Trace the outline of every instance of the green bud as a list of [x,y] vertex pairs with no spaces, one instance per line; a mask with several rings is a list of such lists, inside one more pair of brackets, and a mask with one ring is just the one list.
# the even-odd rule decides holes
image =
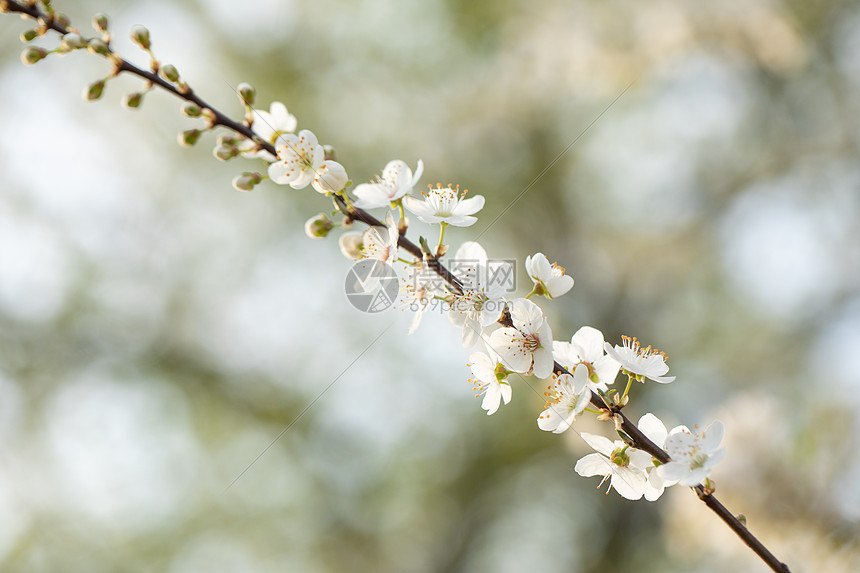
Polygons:
[[160,68],[159,73],[161,77],[170,82],[174,82],[174,83],[179,81],[179,73],[175,66],[171,64],[166,64]]
[[87,46],[86,42],[82,39],[80,35],[76,33],[68,33],[63,36],[60,44],[69,50],[81,49]]
[[108,45],[103,41],[99,39],[90,39],[88,45],[88,51],[91,53],[100,55],[104,56],[108,56],[110,52]]
[[178,140],[179,144],[185,147],[190,147],[197,143],[202,133],[202,131],[198,129],[190,129],[179,133]]
[[186,101],[181,105],[181,111],[186,117],[193,118],[199,117],[201,115],[201,111],[200,107],[196,104],[192,102]]
[[55,22],[62,27],[67,28],[71,26],[71,21],[67,14],[61,13],[56,13],[54,19]]
[[235,189],[241,191],[251,191],[255,185],[260,183],[262,179],[262,175],[255,172],[244,172],[232,180],[232,183]]
[[123,106],[129,109],[137,109],[141,104],[143,99],[144,93],[142,92],[133,92],[125,94],[123,101]]
[[217,143],[219,146],[230,147],[236,147],[239,142],[239,138],[233,134],[227,133],[220,133],[217,139]]
[[132,27],[130,35],[131,40],[140,47],[145,50],[149,50],[151,46],[149,30],[143,26],[139,25],[136,25]]
[[256,92],[254,87],[247,83],[243,82],[237,86],[238,93],[244,104],[249,105],[253,105],[255,101]]
[[305,224],[305,231],[308,237],[315,239],[324,239],[335,226],[334,222],[329,219],[325,214],[321,213],[320,214],[309,219]]
[[100,80],[88,86],[84,89],[83,96],[85,100],[90,101],[97,100],[102,96],[105,85],[105,80]]
[[40,47],[31,46],[27,48],[22,52],[21,57],[22,62],[27,65],[31,65],[36,63],[43,59],[48,55],[48,51]]
[[20,38],[22,42],[27,43],[40,36],[39,32],[35,29],[31,29],[21,33]]
[[213,154],[215,158],[222,161],[226,161],[233,158],[239,153],[237,149],[233,147],[222,146],[217,144],[213,150]]
[[102,13],[98,13],[93,16],[92,23],[93,28],[97,31],[101,33],[106,33],[108,29],[108,19],[106,15]]
[[324,159],[329,160],[336,161],[337,157],[336,151],[334,147],[330,145],[323,145],[324,155]]

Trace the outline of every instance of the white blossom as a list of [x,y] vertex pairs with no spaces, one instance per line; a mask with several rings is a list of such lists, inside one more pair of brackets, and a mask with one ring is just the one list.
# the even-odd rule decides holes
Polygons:
[[458,276],[462,285],[462,293],[451,295],[449,318],[453,324],[463,327],[462,340],[463,347],[470,348],[478,341],[484,328],[495,322],[501,317],[505,304],[503,297],[506,291],[506,283],[497,277],[509,277],[513,270],[507,262],[489,262],[486,252],[478,242],[466,242],[458,249],[453,260],[459,272]]
[[613,384],[620,368],[619,362],[604,353],[604,338],[602,332],[589,326],[584,326],[573,335],[570,342],[553,341],[553,358],[570,371],[579,364],[583,364],[588,367],[588,386],[594,392],[608,390],[607,385]]
[[323,194],[338,193],[342,191],[348,182],[348,176],[343,166],[338,162],[331,160],[325,160],[316,171],[312,185],[314,189]]
[[478,352],[473,354],[469,357],[471,370],[475,378],[470,380],[474,384],[477,397],[483,392],[482,408],[487,411],[487,416],[497,412],[502,399],[506,405],[511,399],[511,387],[507,380],[509,372],[492,352],[488,354]]
[[[294,133],[297,125],[296,119],[281,102],[272,102],[269,112],[253,109],[253,119],[252,130],[262,140],[270,144],[275,145],[277,139],[282,135]],[[256,148],[256,144],[250,140],[245,140],[239,147],[243,150],[242,155],[249,157],[258,157],[270,162],[276,159],[268,151]]]
[[572,376],[568,374],[553,376],[555,383],[549,387],[547,394],[548,395],[547,406],[538,418],[537,422],[540,429],[559,434],[570,428],[578,415],[583,411],[590,401],[591,393],[587,385],[588,369],[584,364],[579,364],[575,369]]
[[537,253],[533,256],[527,256],[525,264],[528,273],[535,285],[533,293],[544,296],[546,296],[551,299],[562,295],[569,291],[573,286],[574,282],[573,278],[565,274],[565,270],[554,263],[550,264],[546,256],[541,253]]
[[581,436],[596,452],[587,455],[577,461],[574,469],[581,477],[604,476],[599,486],[610,478],[610,489],[615,489],[621,496],[631,500],[638,500],[644,495],[648,486],[648,476],[645,469],[651,464],[651,456],[646,452],[628,446],[619,440],[613,442],[602,436],[582,432]]
[[398,251],[399,231],[397,223],[395,222],[391,211],[389,211],[386,217],[386,225],[381,232],[377,227],[370,227],[364,232],[363,243],[363,257],[370,258],[376,259],[388,264],[394,263],[398,257]]
[[276,144],[278,160],[269,165],[268,172],[270,179],[274,182],[280,184],[288,184],[295,189],[300,189],[305,187],[313,181],[324,160],[324,149],[318,144],[316,136],[310,130],[301,130],[298,135],[288,134],[278,137]]
[[725,455],[726,449],[718,449],[724,435],[724,426],[718,419],[702,432],[696,433],[691,432],[686,426],[679,426],[671,430],[665,442],[665,448],[672,461],[659,467],[663,477],[667,483],[678,483],[684,486],[695,486],[704,482],[712,469]]
[[466,191],[460,194],[459,187],[453,189],[450,185],[445,187],[438,186],[423,193],[426,199],[422,200],[406,195],[403,200],[404,207],[417,216],[421,221],[429,224],[438,223],[444,223],[461,227],[472,226],[478,219],[472,215],[482,209],[484,205],[484,196],[477,195],[468,199],[464,199]]
[[508,305],[513,326],[500,328],[491,334],[488,345],[500,356],[502,362],[512,371],[526,373],[532,371],[535,376],[542,379],[551,376],[554,364],[552,353],[552,333],[547,321],[539,307],[527,299],[521,298],[513,301]]
[[660,383],[669,383],[675,380],[674,376],[668,377],[664,376],[670,368],[665,363],[665,354],[651,347],[642,348],[638,340],[634,337],[623,336],[623,345],[611,346],[608,342],[604,344],[607,354],[619,362],[622,370],[641,381],[645,377]]
[[435,298],[448,294],[440,285],[442,279],[427,266],[426,261],[412,268],[411,281],[404,288],[403,304],[407,306],[414,315],[407,334],[413,334],[419,326],[424,313],[430,305],[440,301],[435,301]]
[[417,167],[414,174],[405,162],[401,160],[393,160],[386,165],[381,175],[374,183],[364,183],[356,186],[353,192],[357,198],[353,202],[356,207],[367,209],[385,206],[402,197],[410,194],[423,173],[424,166],[422,161],[418,160]]

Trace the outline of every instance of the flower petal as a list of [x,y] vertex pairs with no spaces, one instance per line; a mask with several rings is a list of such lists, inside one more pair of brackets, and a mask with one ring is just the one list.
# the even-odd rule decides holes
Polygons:
[[571,337],[571,344],[579,356],[581,360],[589,362],[593,364],[600,358],[604,356],[604,337],[601,331],[589,326],[583,326]]
[[641,417],[637,425],[638,429],[644,433],[647,437],[659,447],[663,447],[668,433],[666,428],[662,421],[653,414],[651,413],[647,413]]
[[612,463],[605,457],[596,453],[591,453],[578,460],[574,468],[577,474],[583,477],[590,477],[598,475],[603,476],[609,475],[612,471]]
[[603,436],[582,432],[580,435],[586,443],[596,451],[607,456],[610,456],[615,447],[613,442]]
[[630,467],[619,468],[612,473],[611,485],[622,497],[632,500],[638,500],[643,496],[647,482],[644,470],[637,470]]
[[473,214],[479,211],[483,208],[485,201],[484,197],[480,195],[476,195],[476,196],[460,201],[454,209],[452,214],[464,216]]
[[701,447],[704,452],[709,454],[716,451],[723,439],[725,430],[722,422],[718,420],[715,420],[701,433],[702,439],[700,443]]

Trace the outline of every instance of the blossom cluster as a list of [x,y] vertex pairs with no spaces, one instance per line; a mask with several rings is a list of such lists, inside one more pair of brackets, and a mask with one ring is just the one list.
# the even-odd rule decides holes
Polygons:
[[[664,384],[674,381],[667,373],[666,355],[625,335],[621,344],[611,345],[598,329],[584,325],[567,341],[554,340],[552,329],[536,299],[554,300],[572,290],[574,279],[540,252],[526,258],[525,267],[533,287],[525,297],[509,297],[511,289],[499,277],[511,277],[510,262],[490,260],[484,247],[474,241],[463,242],[453,256],[456,282],[434,281],[430,262],[448,251],[443,237],[446,226],[468,227],[474,224],[485,200],[481,194],[467,198],[458,186],[436,184],[418,196],[414,193],[425,167],[419,159],[414,170],[401,159],[390,160],[374,180],[357,185],[347,194],[349,179],[343,166],[326,156],[313,133],[305,129],[295,135],[296,120],[282,104],[274,103],[268,112],[255,112],[253,127],[258,136],[275,144],[277,158],[271,158],[249,149],[246,154],[269,161],[268,172],[271,181],[298,189],[310,185],[323,194],[337,194],[358,209],[384,208],[384,227],[371,227],[362,232],[348,231],[340,236],[341,252],[353,259],[371,258],[392,265],[400,260],[411,270],[412,279],[403,289],[403,300],[416,311],[409,332],[416,330],[430,302],[443,301],[450,321],[459,329],[462,346],[473,350],[469,358],[470,380],[488,416],[512,400],[512,383],[527,376],[552,380],[545,393],[547,404],[536,420],[539,429],[559,434],[569,430],[583,412],[592,412],[602,420],[612,420],[614,407],[619,409],[628,403],[631,383],[649,380]],[[696,486],[707,482],[710,470],[726,453],[720,446],[724,428],[718,420],[699,433],[681,425],[670,430],[650,412],[640,419],[638,426],[641,433],[671,456],[665,464],[630,443],[584,432],[579,435],[595,451],[576,462],[575,471],[583,477],[599,476],[625,498],[656,500],[668,485]],[[409,226],[407,211],[428,225],[439,225],[439,241],[435,251],[425,247],[424,257],[402,260],[398,242]],[[308,221],[306,228],[312,238],[322,238],[337,226],[322,214]],[[627,376],[627,387],[620,393],[612,388],[619,374]]]
[[[246,110],[244,124],[231,126],[189,97],[181,109],[186,116],[206,119],[207,128],[187,130],[178,137],[183,145],[194,145],[202,133],[220,124],[230,126],[238,135],[220,135],[213,154],[224,161],[240,156],[265,162],[267,174],[244,172],[232,182],[237,189],[248,191],[264,179],[296,189],[310,187],[327,196],[333,196],[344,221],[337,223],[322,213],[308,220],[304,228],[311,238],[324,238],[336,227],[350,228],[359,210],[386,209],[377,220],[385,224],[343,233],[338,241],[343,254],[352,259],[372,259],[388,265],[401,263],[411,270],[412,280],[402,290],[405,304],[416,311],[409,332],[414,332],[431,302],[444,302],[450,322],[459,329],[462,346],[472,350],[469,360],[474,388],[488,416],[512,400],[512,383],[527,376],[551,380],[546,392],[546,404],[536,421],[542,431],[565,433],[585,411],[596,414],[599,420],[617,420],[616,413],[628,403],[632,381],[671,383],[665,354],[649,347],[643,348],[636,338],[624,337],[621,345],[610,345],[599,330],[584,325],[568,341],[554,341],[552,329],[536,299],[554,300],[572,290],[574,279],[540,252],[526,258],[525,266],[533,287],[525,297],[513,296],[505,278],[514,276],[510,262],[490,260],[484,247],[472,240],[462,243],[453,258],[459,262],[445,281],[427,279],[440,269],[440,258],[449,251],[444,237],[447,226],[470,227],[486,203],[482,195],[469,196],[456,185],[433,185],[419,195],[415,191],[424,171],[423,161],[417,159],[415,171],[403,159],[390,160],[373,180],[354,186],[331,148],[320,144],[316,135],[306,128],[296,132],[298,121],[282,102],[273,102],[267,111],[253,108],[256,91],[246,83],[236,89]],[[668,461],[655,459],[621,431],[627,441],[611,440],[602,436],[581,432],[582,439],[596,451],[578,460],[574,471],[585,477],[601,475],[619,494],[628,499],[657,499],[667,485],[710,486],[709,471],[722,457],[723,425],[717,421],[699,433],[680,425],[669,432],[657,417],[648,413],[638,422],[641,433],[669,455]],[[117,59],[111,50],[106,18],[99,14],[92,24],[103,36],[86,41],[73,31],[64,35],[57,54],[82,49]],[[138,25],[131,32],[132,41],[151,56],[151,69],[180,93],[191,92],[173,65],[159,63],[153,55],[148,30]],[[400,244],[410,224],[407,212],[423,223],[440,228],[435,250],[422,237],[420,258],[412,248],[408,259],[401,258]],[[44,49],[31,47],[21,56],[26,64],[34,64],[49,54]],[[84,98],[98,100],[109,77],[87,87]],[[140,107],[144,93],[129,94],[125,101],[128,108]],[[627,386],[621,394],[612,388],[620,372],[627,377]]]

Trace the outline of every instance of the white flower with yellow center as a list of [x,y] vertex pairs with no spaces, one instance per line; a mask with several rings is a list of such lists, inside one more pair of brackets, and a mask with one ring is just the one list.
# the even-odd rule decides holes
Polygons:
[[494,353],[487,354],[480,352],[471,355],[469,365],[475,378],[468,380],[473,383],[476,396],[483,394],[482,408],[487,411],[487,416],[497,412],[502,399],[506,405],[511,400],[512,390],[507,378],[510,373]]
[[541,253],[537,253],[533,256],[527,256],[525,264],[527,271],[535,286],[532,293],[552,299],[562,295],[569,291],[574,286],[574,279],[566,274],[564,269],[555,263],[550,264],[546,256]]
[[[269,112],[253,109],[253,119],[252,130],[262,140],[275,146],[277,138],[282,135],[291,134],[295,131],[297,124],[296,117],[289,113],[284,104],[280,102],[272,102]],[[239,147],[244,150],[241,154],[247,157],[262,158],[270,162],[276,159],[268,151],[256,149],[256,144],[249,140],[245,140]]]
[[410,196],[404,196],[403,201],[404,207],[417,216],[421,221],[429,224],[442,223],[460,227],[472,226],[478,219],[472,215],[482,209],[484,205],[484,198],[481,194],[465,200],[466,189],[460,194],[459,186],[452,188],[451,186],[443,187],[437,183],[437,188],[431,188],[424,193],[425,199],[421,200]]
[[579,364],[575,369],[573,375],[565,374],[554,376],[555,383],[549,387],[546,394],[548,398],[546,409],[542,412],[537,421],[540,430],[562,433],[571,427],[577,416],[583,411],[590,401],[591,393],[587,385],[588,369],[584,364]]
[[498,354],[502,363],[509,369],[515,372],[526,373],[532,371],[535,376],[542,379],[549,377],[552,373],[554,364],[552,353],[552,333],[547,321],[539,307],[527,299],[521,298],[513,301],[508,305],[513,326],[500,328],[491,334],[488,345]]
[[691,432],[686,426],[679,426],[671,430],[665,442],[665,449],[672,460],[658,469],[667,484],[679,483],[680,485],[692,487],[704,482],[715,465],[724,458],[726,450],[718,448],[723,439],[725,429],[721,421],[717,420],[702,432],[696,433]]
[[321,167],[324,160],[324,150],[318,143],[316,136],[310,130],[301,130],[298,135],[289,134],[278,137],[276,145],[278,160],[270,164],[268,168],[268,175],[273,182],[284,185],[288,184],[295,189],[300,189],[305,187],[313,181]]
[[603,343],[606,353],[620,363],[621,369],[631,377],[643,383],[645,377],[659,383],[669,383],[675,380],[674,376],[669,377],[664,376],[670,368],[665,363],[666,355],[650,346],[643,348],[635,337],[622,336],[623,344],[613,346],[608,343]]
[[609,490],[614,488],[622,497],[632,500],[638,500],[643,496],[648,488],[648,476],[645,469],[652,465],[651,457],[648,453],[631,447],[619,440],[613,442],[602,436],[582,432],[581,436],[596,452],[587,455],[577,461],[574,469],[581,477],[604,476],[598,487],[601,487],[606,480],[610,480]]
[[602,332],[592,327],[584,326],[573,335],[570,342],[553,341],[553,358],[570,371],[580,364],[584,364],[588,370],[588,386],[594,392],[601,391],[606,392],[608,389],[607,385],[613,384],[620,368],[619,362],[604,353],[604,338]]
[[364,232],[363,241],[363,257],[376,259],[388,264],[392,264],[398,259],[398,253],[399,229],[390,210],[386,217],[386,225],[381,232],[377,227],[370,227]]
[[467,348],[474,346],[486,328],[494,323],[501,317],[505,304],[503,297],[506,291],[506,283],[496,278],[510,276],[512,269],[508,263],[501,261],[489,261],[485,250],[476,242],[465,242],[458,250],[452,262],[452,268],[456,268],[462,285],[462,293],[452,295],[449,318],[454,325],[463,327],[462,344]]

